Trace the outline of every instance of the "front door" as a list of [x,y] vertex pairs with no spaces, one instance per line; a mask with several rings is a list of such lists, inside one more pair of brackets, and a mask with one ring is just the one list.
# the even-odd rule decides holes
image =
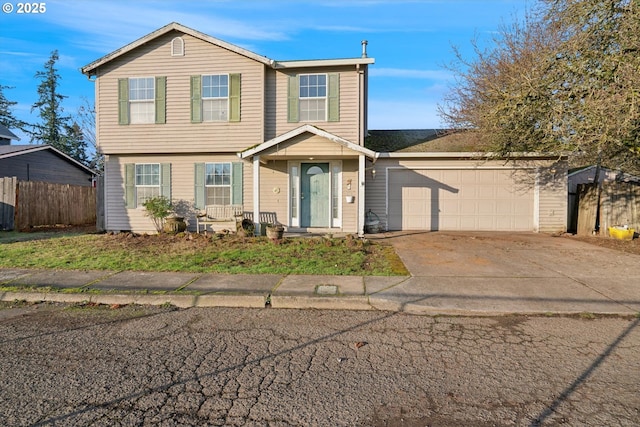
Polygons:
[[303,163],[301,166],[301,190],[300,194],[301,204],[301,227],[330,227],[330,188],[329,163]]

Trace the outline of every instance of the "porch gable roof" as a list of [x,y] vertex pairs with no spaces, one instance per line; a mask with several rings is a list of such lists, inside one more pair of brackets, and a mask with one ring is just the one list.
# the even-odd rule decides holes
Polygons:
[[287,132],[272,139],[238,153],[238,156],[242,159],[246,159],[259,154],[268,149],[298,136],[307,132],[324,138],[335,143],[343,146],[353,151],[373,159],[377,157],[376,152],[347,140],[310,124],[306,124],[297,128]]

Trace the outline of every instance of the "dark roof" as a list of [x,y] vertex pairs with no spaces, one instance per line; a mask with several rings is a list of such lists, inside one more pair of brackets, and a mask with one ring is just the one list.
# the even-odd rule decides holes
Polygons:
[[415,129],[411,130],[370,130],[365,140],[365,147],[378,152],[475,152],[482,151],[478,140],[472,132],[447,129]]
[[7,156],[10,154],[18,153],[22,151],[34,151],[34,149],[42,149],[46,145],[4,145],[0,147],[0,158]]
[[0,138],[3,138],[11,140],[20,140],[20,138],[18,137],[5,126],[1,124],[0,125]]
[[97,172],[59,150],[47,144],[31,144],[27,145],[6,145],[0,146],[0,159],[8,158],[12,157],[44,150],[49,150],[54,154],[72,164],[86,173],[93,175],[97,175]]

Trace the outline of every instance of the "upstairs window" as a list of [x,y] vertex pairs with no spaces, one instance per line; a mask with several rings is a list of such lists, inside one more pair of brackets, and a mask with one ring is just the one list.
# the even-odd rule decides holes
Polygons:
[[228,121],[229,99],[229,75],[204,75],[202,78],[202,107],[203,121]]
[[148,78],[129,78],[129,85],[130,119],[130,124],[140,124],[155,123],[155,80],[152,76]]
[[299,97],[300,99],[299,105],[300,115],[300,121],[326,121],[327,105],[327,74],[311,74],[309,75],[300,75]]
[[288,77],[287,100],[287,121],[291,123],[298,122],[319,122],[323,121],[334,122],[340,121],[340,73],[329,73],[327,74],[293,74]]
[[138,124],[147,124],[152,123],[161,124],[166,123],[166,77],[150,77],[124,78],[118,79],[118,123],[121,125]]
[[191,123],[214,122],[240,122],[241,116],[241,74],[230,73],[232,74],[202,75],[197,75],[191,76],[190,94],[191,98]]

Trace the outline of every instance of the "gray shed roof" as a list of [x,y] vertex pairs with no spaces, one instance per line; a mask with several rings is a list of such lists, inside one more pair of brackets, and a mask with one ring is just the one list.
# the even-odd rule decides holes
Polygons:
[[21,139],[18,137],[5,126],[1,124],[0,125],[0,138],[3,138],[11,140],[15,140],[19,141]]
[[43,144],[30,144],[28,145],[12,145],[0,146],[0,159],[4,159],[34,152],[44,150],[48,150],[80,169],[89,174],[95,175],[98,173],[61,151],[49,145]]

